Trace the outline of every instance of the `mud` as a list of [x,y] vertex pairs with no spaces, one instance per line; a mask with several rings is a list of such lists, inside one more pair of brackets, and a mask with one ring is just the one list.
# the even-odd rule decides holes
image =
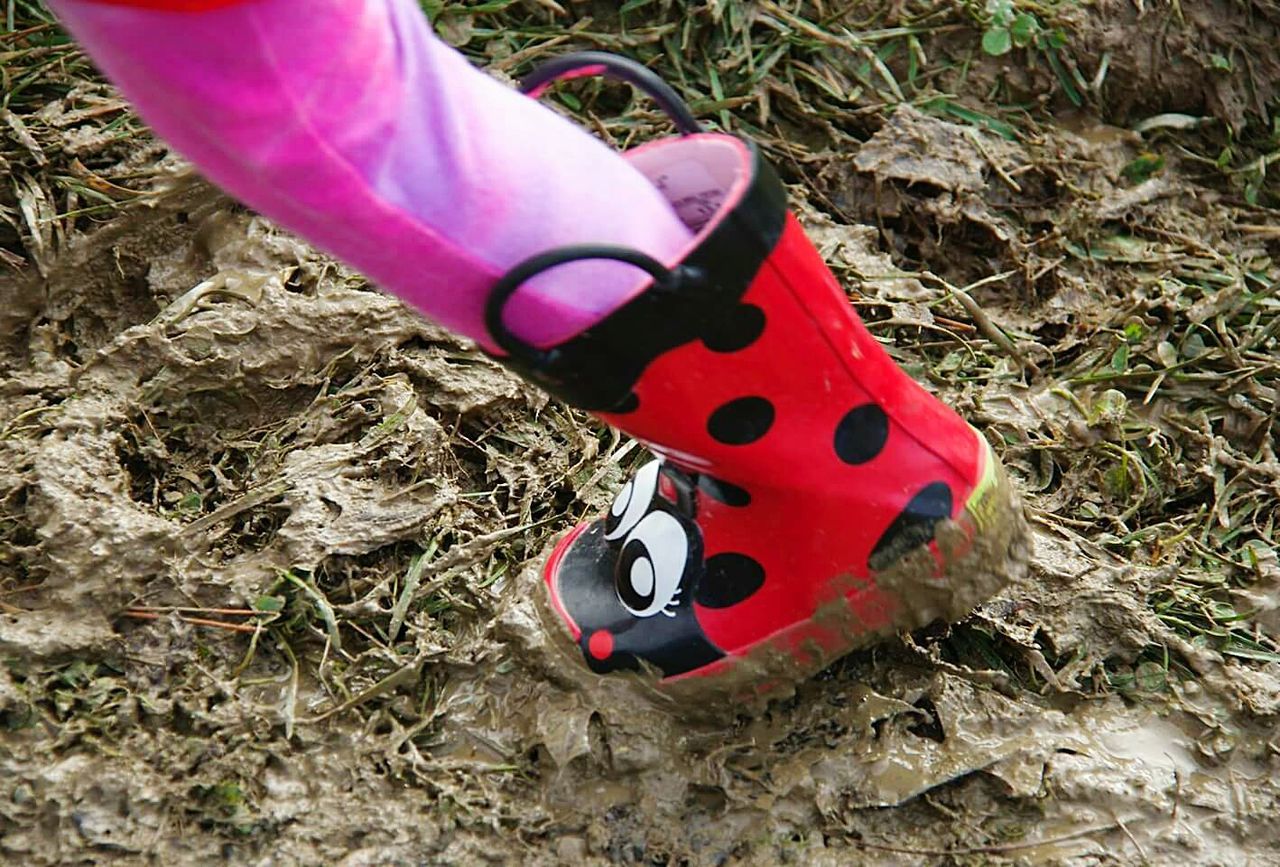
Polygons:
[[[992,585],[1015,579],[962,622],[897,635],[832,663],[789,695],[699,702],[639,678],[589,676],[540,608],[538,565],[557,534],[606,506],[642,450],[537,392],[346,270],[175,169],[157,194],[101,227],[45,237],[30,265],[0,277],[0,859],[9,863],[306,863],[1071,864],[1280,864],[1280,576],[1271,535],[1276,510],[1274,288],[1280,278],[1273,210],[1246,203],[1165,138],[1128,129],[1134,114],[1193,110],[1227,119],[1272,84],[1273,52],[1257,55],[1252,90],[1134,60],[1144,43],[1083,17],[1077,32],[1113,51],[1108,88],[1129,84],[1104,110],[1061,113],[1055,126],[1014,141],[904,105],[854,147],[824,154],[791,193],[804,222],[872,329],[907,368],[982,430],[1003,460],[1030,519],[1029,571],[1002,569],[1007,547],[980,562]],[[1189,63],[1227,38],[1268,39],[1273,9],[1194,44],[1214,6],[1197,6],[1159,38]],[[1149,178],[1125,172],[1152,147],[1166,160]]]
[[[1280,686],[1266,668],[1251,671],[1271,705],[1250,709],[1241,682],[1212,653],[1191,649],[1206,678],[1176,686],[1151,707],[1095,696],[1083,681],[1101,659],[1133,656],[1153,642],[1178,644],[1142,601],[1163,571],[1123,564],[1062,529],[1037,528],[1030,576],[979,609],[973,621],[1034,659],[1079,655],[1039,697],[1013,685],[1007,675],[948,662],[939,630],[854,654],[757,715],[707,721],[637,680],[593,678],[537,619],[537,562],[481,588],[495,552],[523,534],[560,476],[578,479],[574,512],[601,506],[619,479],[620,447],[400,307],[209,191],[195,186],[86,240],[51,269],[44,311],[6,382],[6,521],[25,523],[25,546],[9,548],[40,583],[6,608],[0,643],[10,664],[4,676],[5,852],[22,863],[140,857],[258,862],[416,863],[423,859],[777,860],[815,863],[873,853],[879,862],[925,863],[968,855],[1061,863],[1112,858],[1241,863],[1273,853],[1277,791],[1268,725]],[[119,616],[130,603],[237,606],[280,591],[282,571],[303,576],[333,614],[265,636],[247,667],[240,661],[251,641],[168,618],[137,624]],[[442,615],[417,606],[401,618],[404,641],[363,633],[361,613],[387,623],[410,547],[444,532],[459,538],[417,584],[424,599],[440,593],[458,606]],[[839,237],[845,261],[890,267],[863,232],[818,227],[818,237]],[[113,272],[110,262],[155,260],[145,281],[77,293]],[[117,333],[68,332],[91,311]],[[519,449],[467,446],[494,430]],[[1034,396],[1011,392],[1015,407],[1034,407]],[[861,292],[898,292],[869,278]],[[60,680],[49,702],[34,689]]]

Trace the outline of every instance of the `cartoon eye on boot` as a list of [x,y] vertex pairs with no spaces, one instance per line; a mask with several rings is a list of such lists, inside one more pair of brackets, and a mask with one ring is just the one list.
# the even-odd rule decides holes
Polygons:
[[[652,666],[666,679],[713,685],[747,657],[762,682],[802,676],[864,643],[938,618],[958,619],[1026,568],[1025,523],[1015,494],[984,438],[899,369],[859,320],[840,285],[787,209],[785,187],[751,141],[703,131],[672,89],[643,66],[599,51],[560,58],[530,75],[525,92],[541,93],[560,77],[594,74],[618,76],[650,94],[675,118],[680,135],[646,144],[623,155],[662,192],[696,237],[678,261],[660,262],[637,250],[590,243],[547,251],[517,265],[496,283],[486,307],[486,322],[507,366],[642,441],[665,460],[647,463],[623,486],[603,519],[578,526],[553,551],[543,572],[551,604],[594,672]],[[505,304],[526,281],[558,265],[586,259],[618,260],[649,274],[645,290],[581,334],[549,347],[534,347],[517,338],[504,321]]]
[[651,509],[658,487],[659,472],[662,461],[654,460],[642,467],[632,479],[625,483],[613,502],[607,517],[605,539],[611,541],[621,539],[629,533]]
[[675,605],[679,602],[683,588],[682,583],[689,560],[690,547],[685,529],[676,518],[664,511],[653,511],[638,522],[624,540],[615,571],[615,586],[622,605],[635,617],[646,618],[661,614],[673,619],[676,615]]

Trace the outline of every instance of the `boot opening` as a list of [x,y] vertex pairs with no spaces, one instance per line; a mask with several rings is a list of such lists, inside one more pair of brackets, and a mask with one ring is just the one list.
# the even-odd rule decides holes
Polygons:
[[677,215],[697,236],[694,245],[715,222],[716,218],[734,205],[749,186],[753,161],[751,153],[744,143],[732,136],[717,134],[700,134],[662,140],[637,148],[626,156],[667,198]]

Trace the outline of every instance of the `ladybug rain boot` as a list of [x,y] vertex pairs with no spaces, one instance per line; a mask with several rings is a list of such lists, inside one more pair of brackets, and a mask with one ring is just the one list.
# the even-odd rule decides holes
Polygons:
[[[642,441],[655,456],[623,486],[605,517],[574,528],[549,555],[544,577],[552,608],[594,672],[654,668],[667,685],[679,678],[699,693],[721,683],[758,692],[806,676],[850,650],[897,631],[961,617],[1026,568],[1025,522],[1016,497],[984,438],[898,368],[860,322],[842,289],[786,207],[784,187],[753,144],[729,135],[704,134],[672,89],[642,66],[605,53],[587,52],[554,60],[525,81],[525,91],[538,94],[557,78],[602,73],[629,81],[649,93],[674,118],[682,135],[642,146],[624,155],[660,188],[697,236],[677,262],[664,264],[632,249],[587,244],[553,250],[517,265],[497,284],[488,303],[488,328],[507,355],[500,360],[542,387]],[[534,347],[514,336],[502,318],[508,301],[526,281],[551,268],[583,259],[613,259],[646,270],[653,280],[642,293],[584,332],[555,346]]]

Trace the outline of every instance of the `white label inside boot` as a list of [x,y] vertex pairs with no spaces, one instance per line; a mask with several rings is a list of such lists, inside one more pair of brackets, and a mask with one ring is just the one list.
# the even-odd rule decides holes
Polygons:
[[653,178],[653,182],[671,203],[677,215],[691,231],[699,232],[717,212],[724,201],[725,191],[705,165],[695,160],[684,160],[665,167],[662,172]]

